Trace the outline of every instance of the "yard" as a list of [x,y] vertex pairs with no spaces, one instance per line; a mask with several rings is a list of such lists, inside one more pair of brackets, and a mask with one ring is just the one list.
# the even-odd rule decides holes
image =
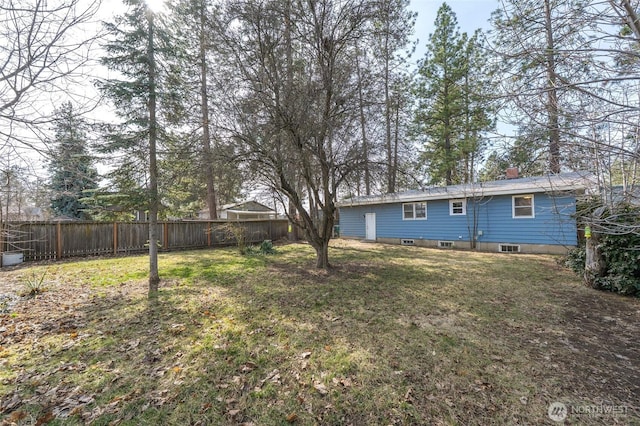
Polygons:
[[0,295],[26,291],[25,283],[43,275],[47,290],[34,297],[0,301],[0,407],[0,424],[121,424],[370,425],[419,424],[553,424],[548,408],[556,401],[554,417],[567,415],[566,424],[640,424],[640,300],[588,290],[552,256],[490,254],[371,244],[339,240],[332,243],[330,257],[335,267],[330,273],[314,270],[314,251],[305,244],[278,245],[276,255],[239,256],[233,248],[161,254],[160,258],[161,290],[157,301],[148,301],[146,290],[147,257],[106,258],[41,264],[0,271]]

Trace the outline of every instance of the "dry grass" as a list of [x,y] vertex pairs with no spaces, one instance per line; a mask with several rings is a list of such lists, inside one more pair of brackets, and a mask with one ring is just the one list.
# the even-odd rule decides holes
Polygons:
[[558,266],[555,257],[487,254],[336,241],[330,250],[335,269],[329,273],[313,270],[314,256],[308,245],[296,244],[277,247],[277,255],[242,257],[231,249],[162,254],[160,264],[162,287],[157,301],[147,300],[145,277],[146,257],[88,260],[25,267],[0,273],[0,292],[19,291],[23,277],[46,270],[46,292],[20,301],[0,317],[0,422],[22,424],[177,424],[252,424],[256,425],[311,424],[552,424],[546,410],[556,400],[576,409],[589,406],[624,407],[626,413],[597,415],[569,414],[568,424],[639,424],[640,351],[636,343],[640,313],[640,301],[584,289],[570,272]]

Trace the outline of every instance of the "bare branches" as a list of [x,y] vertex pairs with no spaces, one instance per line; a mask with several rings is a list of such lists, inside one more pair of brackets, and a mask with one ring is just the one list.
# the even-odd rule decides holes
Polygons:
[[26,134],[16,135],[16,127],[38,133],[38,125],[50,122],[54,102],[59,102],[61,97],[73,96],[74,92],[71,87],[75,83],[81,83],[78,79],[83,77],[85,66],[90,62],[89,49],[98,36],[92,21],[101,0],[65,0],[59,1],[33,0],[7,0],[0,3],[0,38],[3,42],[0,46],[0,136],[12,145],[30,137]]

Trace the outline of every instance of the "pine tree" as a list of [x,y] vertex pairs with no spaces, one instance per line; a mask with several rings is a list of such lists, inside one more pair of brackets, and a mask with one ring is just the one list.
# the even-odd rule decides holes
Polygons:
[[149,210],[149,254],[150,258],[149,291],[151,296],[158,290],[159,278],[157,261],[159,232],[157,224],[160,201],[158,190],[158,145],[168,137],[170,123],[175,117],[175,107],[180,105],[171,91],[167,90],[167,81],[175,71],[170,60],[181,50],[175,39],[170,39],[169,33],[161,18],[151,11],[143,0],[126,0],[125,4],[130,8],[125,14],[116,18],[115,22],[106,24],[107,28],[113,37],[104,47],[108,55],[102,58],[102,63],[112,70],[118,71],[123,78],[106,80],[99,83],[99,87],[106,96],[114,102],[118,116],[123,120],[107,136],[107,143],[102,147],[103,151],[112,155],[119,154],[112,176],[122,182],[129,182],[132,194],[144,187],[145,205],[137,207]]
[[[557,173],[561,171],[566,150],[574,119],[573,114],[579,112],[578,121],[584,120],[583,109],[578,107],[580,103],[572,86],[576,82],[588,80],[589,73],[600,68],[600,64],[589,65],[592,39],[597,39],[585,14],[585,2],[581,0],[554,1],[550,0],[504,0],[502,6],[492,15],[494,53],[497,57],[496,73],[501,76],[501,92],[511,119],[511,123],[522,129],[532,129],[536,132],[526,139],[536,142],[543,141],[541,154],[545,155],[548,172]],[[538,134],[542,127],[544,134]]]
[[97,188],[98,173],[94,165],[95,161],[88,149],[86,122],[75,114],[72,103],[68,102],[55,111],[55,135],[53,143],[52,155],[48,165],[50,174],[51,208],[55,215],[79,219],[88,219],[87,205],[81,200],[88,195],[87,191]]
[[435,31],[430,36],[425,57],[420,63],[414,91],[418,102],[414,120],[416,136],[425,143],[421,161],[427,168],[431,183],[448,185],[472,181],[476,162],[483,148],[483,133],[492,128],[491,107],[488,95],[489,87],[488,77],[482,70],[480,49],[477,34],[470,38],[464,33],[459,32],[456,15],[445,2],[438,11],[435,23]]

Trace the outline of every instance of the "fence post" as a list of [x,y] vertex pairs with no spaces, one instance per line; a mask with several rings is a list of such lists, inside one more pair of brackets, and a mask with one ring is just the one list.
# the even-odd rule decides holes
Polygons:
[[208,229],[206,230],[207,234],[207,241],[208,247],[211,247],[212,243],[212,234],[213,230],[212,226],[212,222],[208,222]]
[[118,224],[119,223],[115,222],[113,224],[113,254],[116,255],[117,255],[118,243]]
[[62,256],[62,228],[61,223],[59,220],[56,224],[56,260],[60,260]]
[[164,236],[163,234],[164,240],[163,245],[165,250],[168,250],[169,248],[169,242],[168,227],[169,223],[168,222],[164,222],[163,225],[163,230]]
[[0,267],[4,266],[3,261],[4,261],[2,253],[4,252],[4,244],[5,246],[4,240],[5,228],[5,224],[1,222],[0,223]]

